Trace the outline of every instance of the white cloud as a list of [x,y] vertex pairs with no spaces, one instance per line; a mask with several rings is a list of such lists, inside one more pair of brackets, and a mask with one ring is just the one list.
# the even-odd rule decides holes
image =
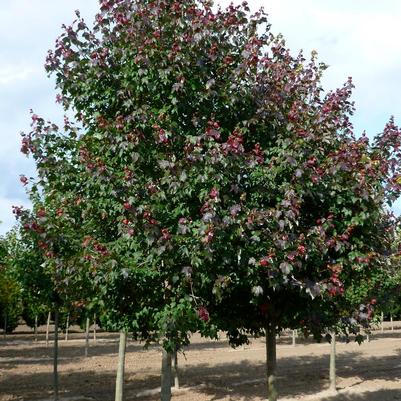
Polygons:
[[0,68],[0,85],[6,85],[15,84],[16,82],[26,80],[32,76],[36,71],[32,67],[14,66],[8,66],[6,67]]

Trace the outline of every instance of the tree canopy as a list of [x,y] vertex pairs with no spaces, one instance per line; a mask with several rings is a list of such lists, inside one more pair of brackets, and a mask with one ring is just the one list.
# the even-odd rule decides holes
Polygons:
[[163,339],[167,349],[189,341],[188,333],[197,330],[212,336],[216,327],[227,330],[234,344],[246,340],[246,333],[286,327],[303,327],[318,334],[361,302],[368,310],[372,304],[370,290],[355,296],[362,282],[371,282],[389,269],[387,248],[392,242],[395,220],[386,208],[398,197],[400,186],[400,132],[392,119],[371,143],[365,135],[355,136],[350,120],[354,109],[350,99],[353,86],[351,79],[335,91],[325,92],[320,81],[326,66],[318,62],[315,52],[307,60],[302,53],[295,56],[287,49],[283,37],[272,35],[266,15],[262,11],[250,16],[247,4],[215,10],[209,0],[102,1],[92,29],[79,15],[71,26],[66,26],[46,60],[47,72],[56,76],[58,99],[68,114],[61,128],[32,113],[32,131],[23,138],[22,152],[34,155],[39,178],[28,187],[36,202],[35,217],[27,228],[40,236],[50,264],[63,259],[56,270],[69,282],[75,272],[101,289],[98,301],[103,307],[105,319],[115,328],[124,326],[147,339]]

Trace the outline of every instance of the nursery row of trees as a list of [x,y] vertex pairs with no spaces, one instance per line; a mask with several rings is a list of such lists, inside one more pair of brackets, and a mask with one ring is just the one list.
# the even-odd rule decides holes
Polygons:
[[[65,28],[46,60],[46,71],[56,77],[58,100],[67,114],[61,127],[32,112],[32,131],[23,135],[21,151],[34,159],[38,176],[31,178],[20,176],[33,205],[31,210],[13,208],[20,227],[7,238],[8,260],[15,268],[17,281],[3,281],[20,285],[30,306],[52,308],[56,316],[67,304],[97,314],[104,329],[120,331],[123,350],[127,333],[148,343],[157,342],[164,348],[161,400],[171,399],[171,355],[190,341],[191,333],[199,331],[203,336],[216,337],[218,329],[226,333],[233,347],[248,342],[248,335],[265,335],[267,348],[267,397],[271,401],[277,400],[275,342],[277,332],[284,328],[300,329],[319,338],[331,332],[355,333],[360,325],[368,325],[377,303],[398,305],[398,221],[388,209],[398,196],[401,187],[400,156],[401,133],[392,119],[371,142],[365,135],[355,136],[352,130],[351,79],[335,91],[323,92],[320,79],[326,67],[312,54],[310,59],[289,52],[282,37],[271,34],[266,14],[261,11],[251,16],[247,4],[215,10],[209,0],[102,0],[93,27],[88,26],[77,11],[75,22]],[[116,399],[122,400],[122,388],[119,384]]]
[[[39,326],[54,320],[52,305],[54,301],[53,284],[50,278],[46,276],[43,266],[44,260],[39,247],[28,237],[24,237],[24,231],[20,227],[16,227],[0,240],[0,284],[1,288],[0,301],[0,314],[1,318],[0,327],[4,334],[12,333],[22,319],[28,327],[33,329],[37,339],[37,330]],[[86,323],[87,318],[96,318],[94,313],[90,316],[91,311],[83,308],[77,303],[70,300],[64,303],[61,310],[60,329],[66,329],[73,324],[77,324],[83,327]]]

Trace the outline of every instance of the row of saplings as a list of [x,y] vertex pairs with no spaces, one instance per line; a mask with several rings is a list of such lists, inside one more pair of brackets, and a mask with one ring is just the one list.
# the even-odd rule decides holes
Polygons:
[[[84,314],[70,311],[65,311],[53,313],[41,311],[34,316],[30,316],[28,311],[24,308],[24,313],[19,318],[15,318],[11,321],[12,326],[7,327],[7,315],[3,312],[4,318],[0,327],[3,331],[4,340],[6,337],[6,333],[12,333],[15,328],[19,325],[24,324],[33,330],[34,338],[34,342],[38,341],[39,335],[39,327],[46,324],[45,335],[46,346],[49,346],[49,340],[53,337],[54,357],[54,385],[58,387],[57,356],[58,358],[58,341],[60,337],[60,332],[63,332],[64,341],[68,341],[72,325],[79,325],[84,332],[85,345],[84,350],[85,357],[89,357],[89,347],[91,332],[92,334],[93,343],[96,344],[97,338],[97,333],[100,323],[95,314],[90,318],[88,313]],[[163,383],[166,388],[166,381],[175,386],[175,390],[179,389],[178,356],[177,356],[179,349],[172,353],[163,353],[162,370]],[[120,335],[118,367],[116,381],[115,401],[123,400],[124,367],[125,363],[125,351],[127,339],[127,333],[121,330]],[[330,384],[329,389],[334,392],[336,391],[336,332],[332,330],[327,332],[325,339],[331,343],[330,352],[329,379]],[[384,331],[384,323],[386,317],[390,320],[390,329],[394,331],[394,319],[398,319],[398,316],[389,315],[385,317],[382,311],[379,318],[372,319],[376,324],[380,324],[381,333]],[[284,330],[276,335],[277,338],[282,335],[286,336],[290,335],[292,339],[292,344],[294,347],[300,334],[299,330],[293,330]],[[366,336],[366,340],[370,342],[370,327],[366,326],[362,328]],[[362,341],[362,334],[358,334],[358,329],[355,333],[355,341]],[[156,390],[146,391],[147,394],[159,392]],[[59,388],[55,389],[56,399],[58,398]],[[349,341],[348,334],[346,337],[342,336],[342,340]],[[51,332],[51,323],[55,326],[52,334]]]

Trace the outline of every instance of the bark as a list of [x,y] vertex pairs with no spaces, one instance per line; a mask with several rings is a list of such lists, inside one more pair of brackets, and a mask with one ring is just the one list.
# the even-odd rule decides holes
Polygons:
[[336,338],[335,333],[334,331],[330,333],[331,337],[331,341],[330,362],[329,375],[330,383],[330,390],[332,391],[336,391]]
[[38,341],[38,336],[37,338],[38,330],[38,317],[39,316],[35,315],[34,331],[34,340],[35,342]]
[[161,384],[161,401],[171,401],[171,395],[172,373],[172,353],[167,352],[163,347],[162,352],[162,361]]
[[116,382],[115,401],[123,401],[124,379],[125,362],[126,340],[126,331],[120,331],[119,349],[118,366],[117,371]]
[[68,341],[68,337],[69,325],[69,319],[70,315],[68,313],[67,315],[66,324],[65,337],[65,341]]
[[90,321],[88,317],[86,320],[85,341],[85,357],[88,357],[89,341],[89,329]]
[[296,330],[292,330],[292,346],[296,346]]
[[266,328],[266,364],[267,386],[267,395],[269,401],[277,401],[278,397],[276,386],[276,329],[274,321],[270,320],[271,321],[267,321]]
[[391,331],[394,331],[394,326],[393,317],[394,316],[390,315],[391,329]]
[[179,389],[179,382],[178,363],[178,354],[177,350],[176,350],[173,355],[173,369],[174,383],[174,387],[175,389]]
[[381,331],[383,334],[384,330],[384,314],[385,313],[381,312]]
[[51,312],[49,312],[48,315],[46,329],[46,346],[48,346],[49,342],[49,329],[51,316]]
[[55,311],[54,330],[54,344],[53,365],[53,374],[54,396],[54,401],[58,401],[59,399],[59,392],[58,371],[58,324],[59,314],[57,310]]

